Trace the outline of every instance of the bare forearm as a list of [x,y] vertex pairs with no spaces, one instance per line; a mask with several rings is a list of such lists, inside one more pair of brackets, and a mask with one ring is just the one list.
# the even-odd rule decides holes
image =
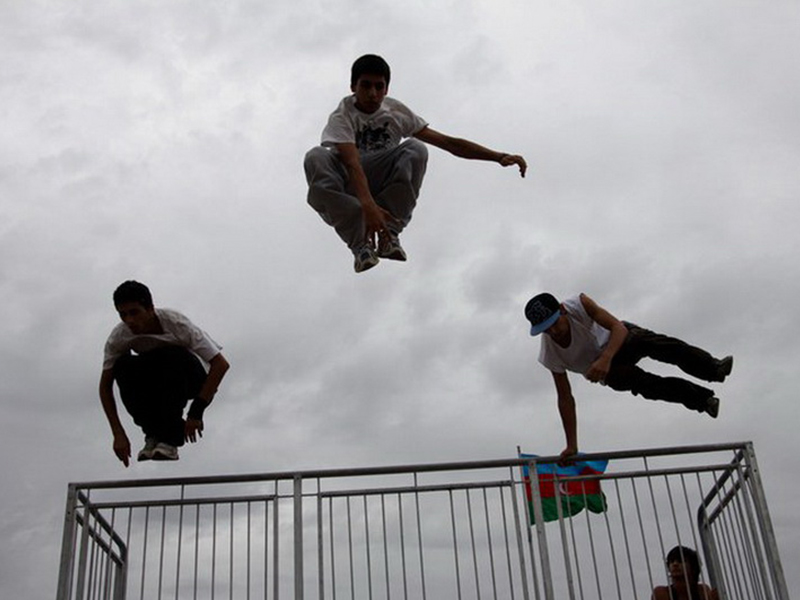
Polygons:
[[445,149],[452,154],[461,158],[497,162],[499,163],[506,153],[498,152],[466,139],[460,138],[450,138]]
[[104,374],[101,379],[99,390],[100,401],[105,414],[112,431],[115,435],[120,433],[124,433],[124,429],[121,423],[117,409],[113,391],[113,379],[109,379],[110,375]]
[[564,396],[558,396],[558,407],[565,435],[567,447],[577,451],[578,446],[577,423],[577,419],[574,399],[572,395]]
[[228,362],[220,353],[211,360],[209,371],[199,393],[199,397],[209,403],[212,401],[222,380],[230,367]]

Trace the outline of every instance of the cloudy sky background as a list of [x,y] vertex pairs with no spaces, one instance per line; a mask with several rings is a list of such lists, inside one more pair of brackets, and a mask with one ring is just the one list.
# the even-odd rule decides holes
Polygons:
[[[790,1],[610,2],[478,1],[74,2],[0,1],[0,246],[1,354],[0,401],[0,598],[53,597],[66,489],[69,481],[222,474],[510,457],[518,444],[531,453],[556,454],[564,447],[550,375],[536,363],[539,342],[529,338],[521,308],[532,294],[545,289],[563,297],[583,290],[616,315],[684,338],[718,355],[735,354],[735,374],[719,390],[722,411],[717,421],[665,403],[651,403],[574,379],[583,451],[597,451],[753,440],[785,567],[800,562],[796,445],[798,337],[798,206],[800,5]],[[403,100],[437,129],[526,157],[531,168],[525,180],[495,164],[463,161],[433,148],[418,210],[404,237],[409,263],[384,262],[368,273],[355,275],[349,251],[306,204],[303,153],[317,142],[326,117],[348,91],[350,63],[366,51],[382,54],[394,69],[389,94]],[[110,293],[128,277],[150,285],[157,305],[179,309],[221,341],[232,368],[207,419],[207,436],[174,464],[135,464],[126,471],[111,452],[111,436],[96,395],[104,340],[116,322]],[[800,591],[800,573],[787,567],[790,590]],[[124,419],[136,449],[140,434]]]

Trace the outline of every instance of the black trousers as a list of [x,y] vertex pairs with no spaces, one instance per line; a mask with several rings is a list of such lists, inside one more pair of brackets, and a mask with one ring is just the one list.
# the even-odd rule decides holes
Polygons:
[[664,377],[647,372],[636,365],[644,357],[678,366],[683,372],[705,381],[719,381],[717,359],[704,350],[690,345],[680,340],[642,328],[634,324],[625,322],[628,332],[626,340],[614,358],[605,382],[612,389],[620,391],[629,391],[648,399],[679,403],[692,410],[704,412],[707,399],[714,395],[712,390],[678,377]]
[[118,386],[123,404],[137,425],[142,428],[145,435],[175,446],[184,445],[184,427],[183,412],[188,400],[197,396],[206,377],[206,372],[198,358],[186,348],[175,346],[167,346],[138,355],[128,354],[119,358],[114,365],[113,374]]

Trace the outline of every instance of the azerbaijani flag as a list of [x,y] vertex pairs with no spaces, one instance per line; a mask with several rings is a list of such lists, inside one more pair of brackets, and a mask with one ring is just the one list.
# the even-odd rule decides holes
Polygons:
[[[561,478],[583,475],[601,474],[605,472],[608,460],[592,460],[588,461],[576,460],[572,465],[562,467],[554,463],[537,463],[536,467],[544,520],[546,522],[558,519],[555,483],[558,482],[563,517],[570,517],[580,512],[584,507],[595,513],[603,513],[607,508],[606,499],[601,489],[599,480],[589,480],[569,481]],[[531,525],[535,524],[529,468],[527,464],[523,466],[523,480]],[[537,455],[520,453],[519,458],[536,458]]]

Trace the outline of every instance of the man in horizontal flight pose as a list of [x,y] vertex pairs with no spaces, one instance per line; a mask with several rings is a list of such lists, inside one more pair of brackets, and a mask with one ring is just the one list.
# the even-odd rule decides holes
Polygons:
[[[100,400],[113,433],[113,451],[127,468],[131,454],[130,442],[120,421],[114,396],[113,383],[117,383],[124,406],[145,435],[145,444],[137,456],[137,460],[178,460],[178,449],[185,441],[196,442],[204,430],[203,416],[229,366],[218,344],[207,334],[179,312],[170,309],[154,308],[151,293],[145,285],[135,281],[125,281],[114,291],[113,300],[121,321],[112,331],[105,345],[103,368],[99,388]],[[184,422],[183,411],[189,399],[193,400]],[[199,359],[209,365],[208,373]]]
[[307,201],[337,233],[355,255],[355,272],[362,272],[378,264],[380,258],[405,261],[406,254],[399,241],[399,235],[410,221],[425,173],[428,154],[424,141],[463,158],[496,162],[505,167],[517,164],[521,176],[525,176],[527,166],[523,156],[494,151],[466,139],[455,138],[431,129],[426,122],[399,101],[387,96],[390,79],[390,68],[383,58],[375,55],[365,55],[355,60],[351,70],[351,95],[343,99],[330,117],[321,137],[321,144],[306,153],[304,166],[309,188]]
[[598,382],[618,391],[629,391],[648,399],[679,403],[692,410],[708,414],[713,418],[718,417],[719,401],[711,390],[681,378],[659,376],[645,371],[636,365],[644,357],[678,366],[685,373],[709,382],[722,382],[730,374],[733,364],[733,356],[717,359],[705,351],[674,338],[647,330],[632,323],[619,320],[584,293],[561,302],[549,293],[541,293],[531,299],[525,307],[525,315],[531,325],[531,336],[542,334],[539,362],[551,371],[557,393],[558,406],[567,445],[560,455],[564,460],[578,452],[577,421],[576,410],[567,371],[579,373],[592,382]]

